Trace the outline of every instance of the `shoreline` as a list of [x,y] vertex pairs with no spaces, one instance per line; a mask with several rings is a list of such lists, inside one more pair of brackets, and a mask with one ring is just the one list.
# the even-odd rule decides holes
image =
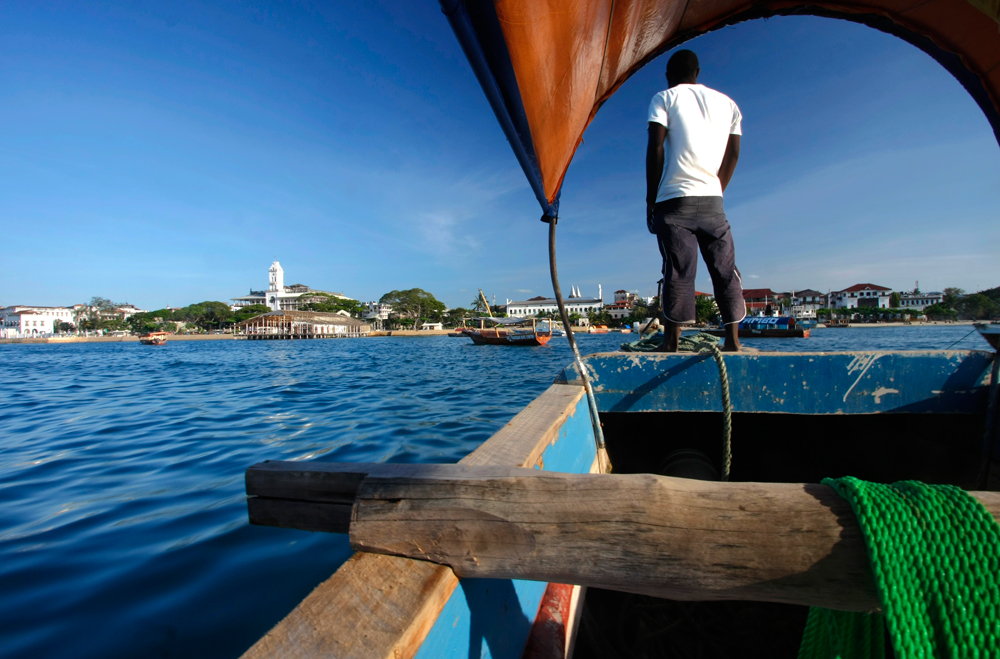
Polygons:
[[[0,339],[0,345],[9,344],[46,344],[51,345],[81,343],[139,343],[139,336],[111,337],[57,337]],[[919,323],[892,322],[888,323],[851,323],[845,328],[829,328],[822,324],[817,327],[825,329],[856,329],[909,327],[918,328],[935,326],[939,327],[972,326],[978,321],[957,321],[950,323],[932,321]],[[445,336],[456,330],[401,330],[373,331],[366,337],[353,337],[360,338],[408,337],[422,337]],[[168,341],[237,340],[236,334],[190,334],[188,335],[170,335]],[[574,334],[588,334],[586,328],[573,328]],[[700,328],[689,328],[695,330]]]

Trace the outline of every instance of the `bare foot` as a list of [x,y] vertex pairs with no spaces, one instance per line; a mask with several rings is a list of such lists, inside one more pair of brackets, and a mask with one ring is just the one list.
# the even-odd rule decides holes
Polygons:
[[671,353],[678,353],[678,346],[676,342],[674,342],[673,346],[668,345],[669,341],[665,340],[657,347],[650,351],[652,352]]
[[733,342],[726,340],[721,350],[723,352],[741,352],[741,346],[738,341]]

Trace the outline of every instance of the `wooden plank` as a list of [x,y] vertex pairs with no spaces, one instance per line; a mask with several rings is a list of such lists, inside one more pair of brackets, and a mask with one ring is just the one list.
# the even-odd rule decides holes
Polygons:
[[[403,556],[450,565],[460,577],[527,580],[578,584],[679,600],[758,600],[857,611],[873,610],[879,606],[863,540],[849,504],[827,486],[810,484],[717,483],[646,475],[585,475],[530,471],[522,477],[496,477],[485,467],[482,479],[458,478],[367,478],[360,488],[351,529],[352,546],[360,550]],[[972,493],[996,516],[1000,516],[1000,492]]]
[[313,531],[339,533],[347,533],[349,529],[353,506],[342,503],[321,503],[280,499],[252,498],[247,502],[250,524]]
[[[355,554],[329,579],[320,585],[287,616],[243,655],[247,659],[325,657],[360,659],[408,659],[415,655],[458,583],[457,577],[449,567],[402,558],[373,554]],[[571,385],[553,385],[524,409],[508,424],[460,463],[470,465],[504,465],[533,467],[539,460],[546,447],[555,442],[562,424],[574,411],[583,394],[583,387]]]

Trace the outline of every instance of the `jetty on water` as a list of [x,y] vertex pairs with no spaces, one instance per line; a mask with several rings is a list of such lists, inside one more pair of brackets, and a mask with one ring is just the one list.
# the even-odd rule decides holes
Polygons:
[[249,340],[280,340],[338,338],[352,338],[368,336],[371,332],[370,325],[354,318],[336,313],[284,310],[278,310],[256,316],[238,324],[237,329],[237,337]]

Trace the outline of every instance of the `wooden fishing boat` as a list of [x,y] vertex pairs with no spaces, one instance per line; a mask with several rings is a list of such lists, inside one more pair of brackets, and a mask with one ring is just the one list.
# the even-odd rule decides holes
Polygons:
[[[748,317],[739,323],[738,334],[739,338],[808,338],[810,334],[810,329],[799,326],[793,317]],[[724,337],[726,332],[722,329],[708,329],[703,331],[714,336]]]
[[150,345],[161,346],[166,344],[167,338],[171,333],[163,331],[151,332],[139,336],[140,343],[144,345]]
[[[845,546],[841,535],[851,536],[842,508],[831,514],[827,544],[818,548],[801,540],[816,536],[791,530],[761,546],[718,524],[733,514],[790,530],[805,523],[794,510],[780,520],[762,509],[768,490],[761,483],[815,483],[825,476],[848,474],[879,481],[916,479],[982,489],[984,463],[995,483],[1000,465],[996,427],[987,429],[988,403],[997,390],[993,352],[959,351],[731,354],[725,357],[732,403],[732,482],[702,485],[698,496],[719,496],[735,503],[721,513],[688,519],[690,525],[713,529],[728,553],[686,554],[657,568],[639,566],[631,539],[624,543],[622,520],[639,514],[633,504],[595,492],[588,498],[585,480],[548,495],[554,514],[566,515],[572,498],[588,520],[562,521],[562,538],[582,537],[585,526],[611,541],[605,545],[561,544],[539,524],[523,524],[524,507],[469,511],[471,518],[492,520],[486,532],[442,509],[413,518],[399,512],[399,492],[373,495],[375,499],[397,501],[395,512],[382,510],[366,521],[354,496],[367,476],[390,480],[440,478],[468,482],[486,479],[500,501],[517,497],[495,492],[499,481],[539,474],[588,474],[597,472],[597,452],[584,389],[575,368],[567,367],[547,390],[459,465],[511,469],[460,473],[425,465],[393,466],[396,471],[378,476],[380,466],[268,462],[248,470],[249,515],[252,523],[319,531],[350,532],[353,546],[360,551],[246,654],[250,657],[321,656],[479,656],[485,644],[491,657],[566,656],[577,645],[577,657],[602,655],[594,635],[620,636],[608,627],[607,614],[643,601],[673,606],[677,634],[691,633],[690,607],[719,618],[756,612],[766,630],[788,627],[789,639],[772,638],[769,648],[798,643],[807,604],[859,610],[874,605],[865,581],[866,557],[861,543]],[[694,488],[668,475],[685,475],[692,465],[720,474],[723,468],[722,409],[717,366],[709,354],[598,353],[583,359],[592,379],[615,475],[666,473],[663,482],[676,493]],[[725,647],[748,642],[747,634],[724,628],[711,631]],[[585,607],[594,608],[579,639],[573,640]],[[802,493],[826,486],[779,485]],[[705,549],[690,529],[687,542]],[[525,649],[549,648],[537,655]]]
[[[352,465],[270,461],[247,470],[248,516],[256,524],[349,534],[357,553],[247,652],[245,657],[467,657],[668,656],[678,648],[689,656],[795,656],[808,605],[862,612],[878,606],[865,551],[852,511],[819,479],[847,474],[882,482],[909,479],[995,490],[1000,470],[997,411],[1000,371],[993,351],[898,352],[677,354],[606,353],[587,356],[565,369],[548,389],[458,465]],[[440,2],[531,185],[548,224],[555,296],[560,299],[552,248],[562,180],[584,132],[603,103],[640,67],[683,41],[735,22],[781,14],[812,14],[861,22],[914,43],[961,80],[1000,137],[1000,35],[994,3],[935,0],[918,6],[889,0],[862,0],[847,6],[803,2],[642,0],[621,3],[567,2],[554,12],[552,4],[513,0]],[[975,494],[995,517],[1000,511],[997,493]],[[730,482],[711,482],[728,464],[731,446]],[[605,449],[615,469],[608,474]]]
[[552,332],[547,325],[544,330],[538,327],[535,319],[481,317],[476,319],[480,324],[479,328],[470,328],[465,330],[465,335],[469,336],[475,344],[480,345],[543,346],[552,338]]
[[609,328],[605,325],[593,325],[588,329],[588,333],[594,334],[598,334],[609,333]]
[[846,328],[850,326],[850,321],[845,318],[838,318],[829,320],[825,323],[825,327],[830,328]]

